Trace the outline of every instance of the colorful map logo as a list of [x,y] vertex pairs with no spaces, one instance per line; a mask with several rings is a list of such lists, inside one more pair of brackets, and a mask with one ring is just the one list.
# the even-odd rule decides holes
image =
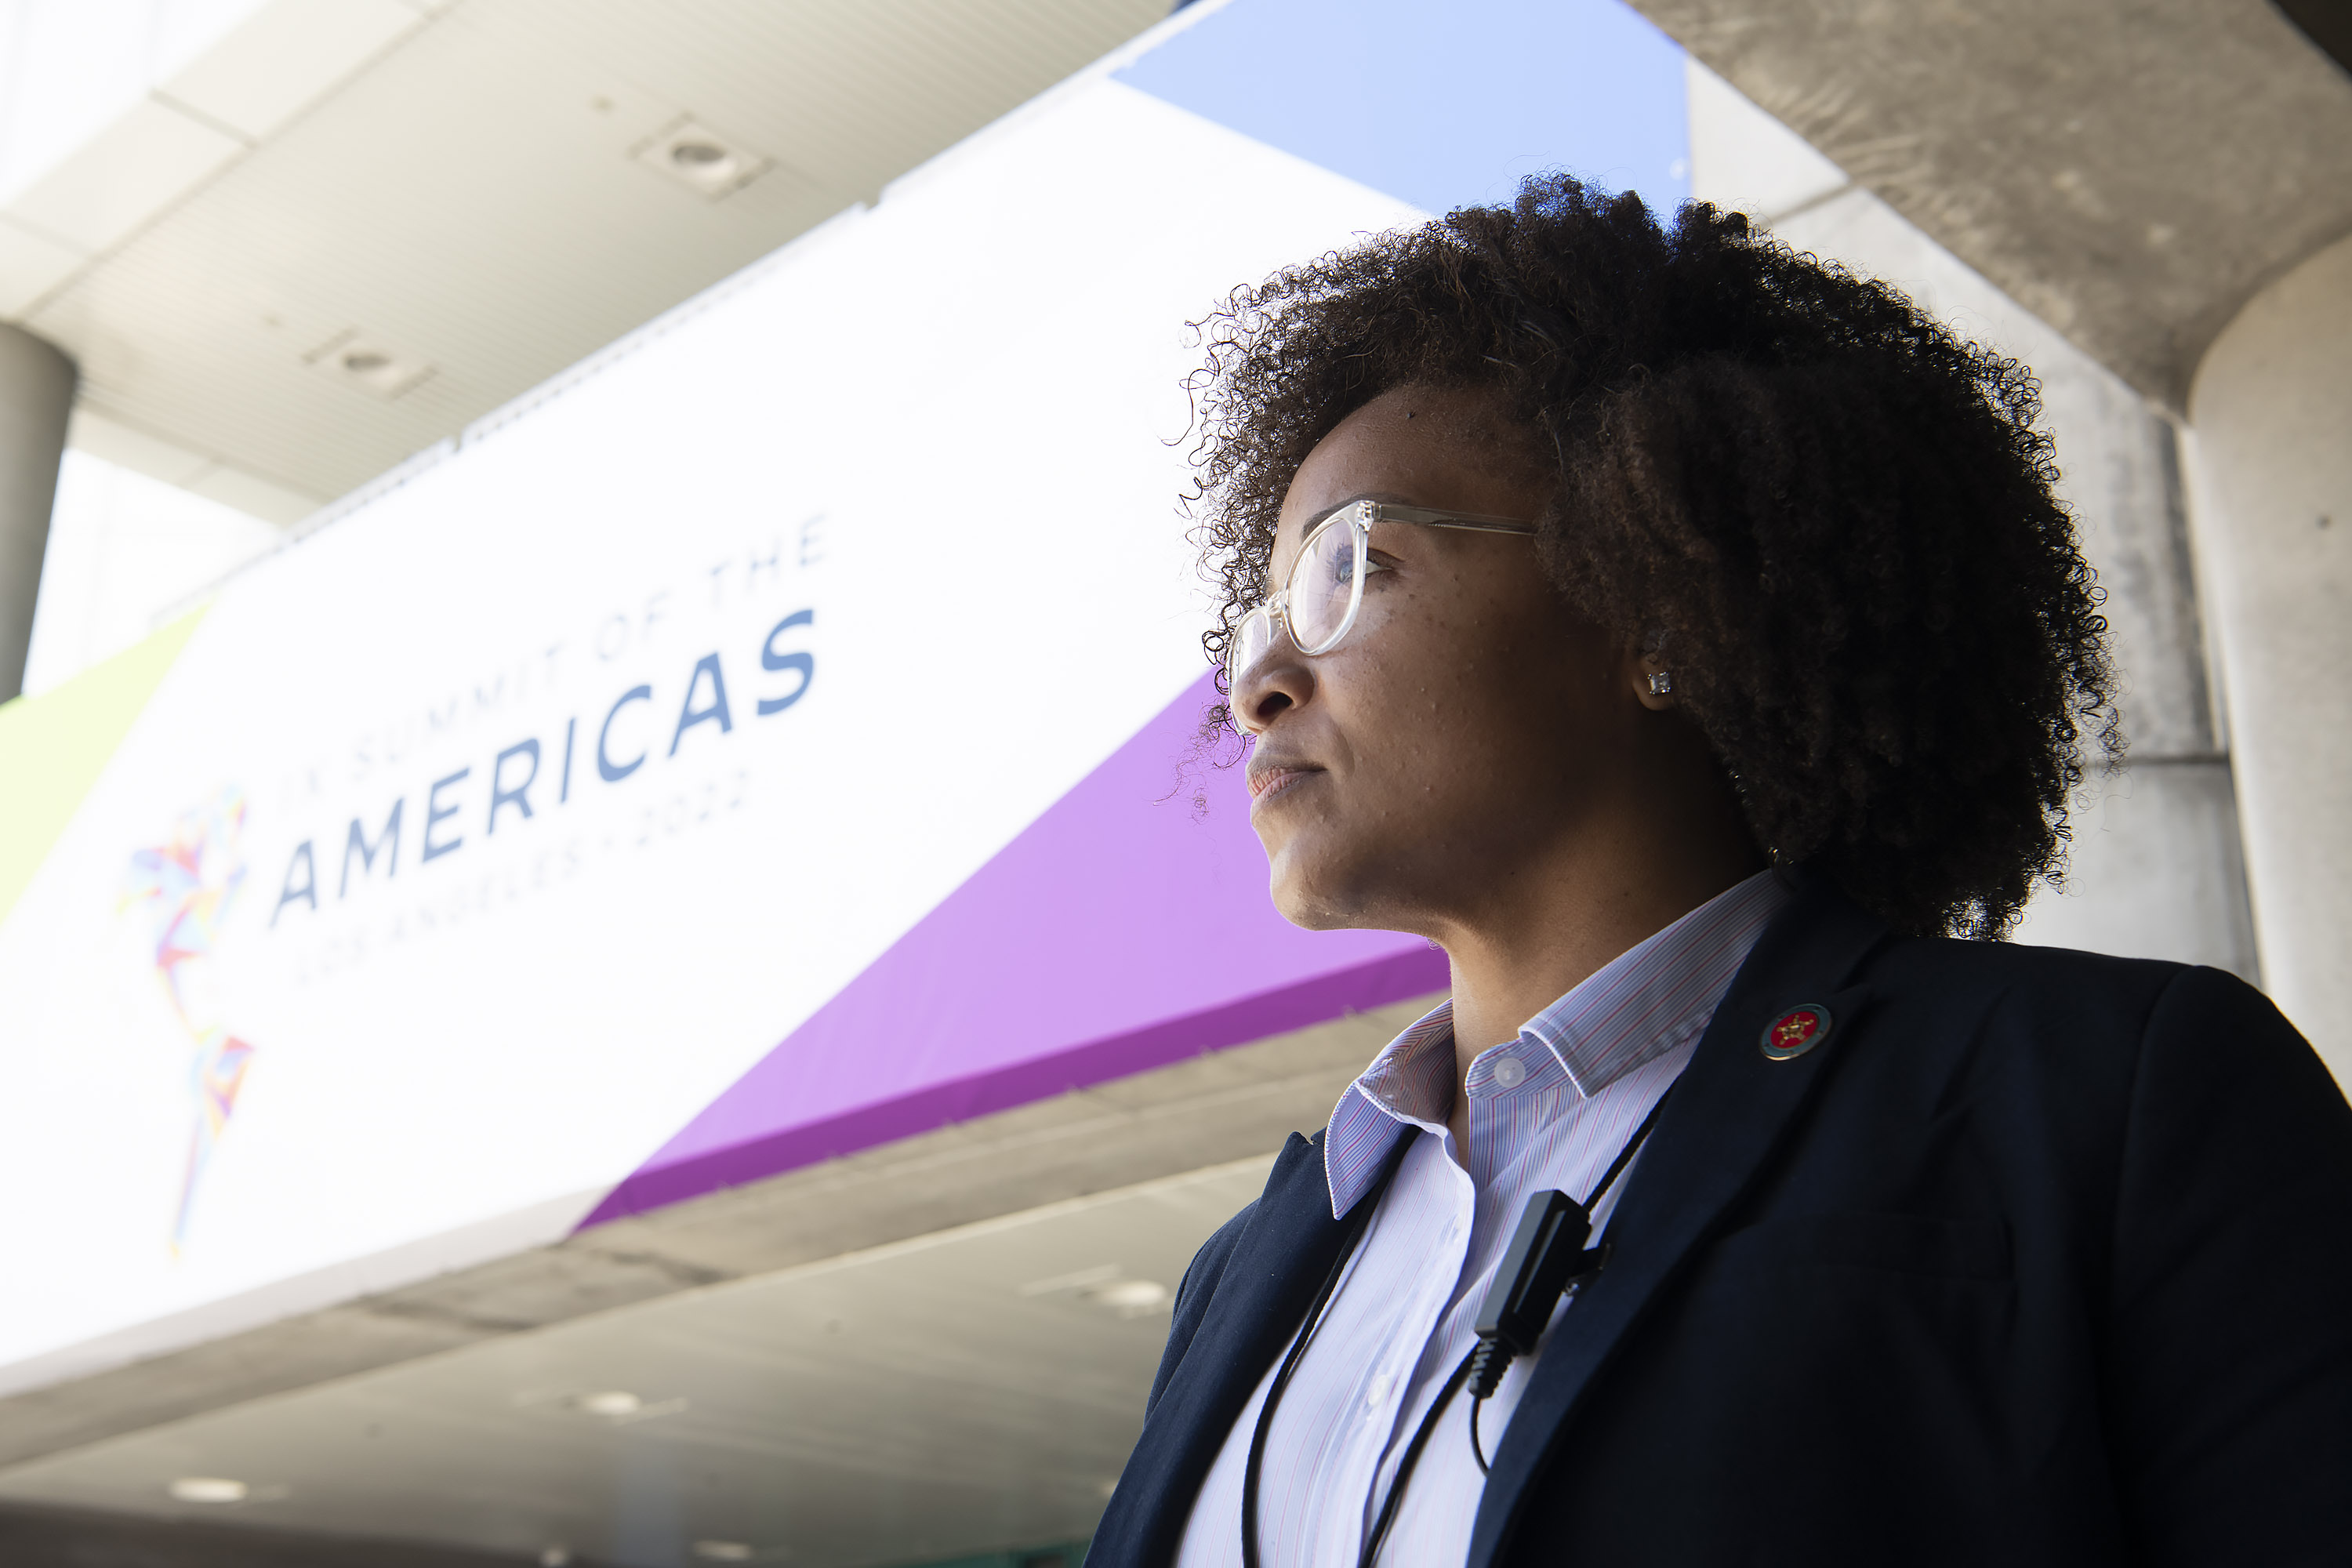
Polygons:
[[239,846],[247,809],[242,791],[231,786],[177,822],[168,843],[133,853],[121,906],[145,905],[152,931],[154,965],[181,1023],[195,1043],[190,1075],[195,1113],[171,1241],[175,1256],[185,1239],[200,1180],[229,1121],[255,1053],[253,1046],[231,1034],[222,1016],[216,947],[222,926],[246,876]]

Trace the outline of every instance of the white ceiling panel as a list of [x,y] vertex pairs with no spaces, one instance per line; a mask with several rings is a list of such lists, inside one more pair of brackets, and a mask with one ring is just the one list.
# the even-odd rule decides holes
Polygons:
[[[111,421],[294,491],[324,500],[344,492],[838,212],[1160,19],[1166,0],[464,0],[392,46],[173,208],[47,295],[23,319],[80,361],[86,405]],[[757,177],[717,200],[637,158],[648,142],[688,119],[769,164]],[[387,345],[430,368],[395,396],[318,371],[320,356],[355,339]]]

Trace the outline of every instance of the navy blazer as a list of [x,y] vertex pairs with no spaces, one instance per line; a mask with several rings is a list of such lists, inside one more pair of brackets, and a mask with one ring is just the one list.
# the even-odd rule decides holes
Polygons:
[[[1495,1454],[1467,1554],[1473,1564],[1847,1564],[2352,1563],[2352,1110],[2308,1046],[2258,992],[2215,970],[2024,946],[1897,937],[1826,886],[1810,885],[1774,920],[1739,972],[1672,1096],[1608,1228],[1614,1257],[1560,1321]],[[1142,1434],[1093,1542],[1089,1568],[1153,1568],[1171,1561],[1199,1486],[1258,1382],[1291,1339],[1339,1248],[1318,1136],[1288,1141],[1260,1198],[1212,1237],[1186,1274]],[[1764,1029],[1800,1003],[1825,1004],[1832,1026],[1805,1055],[1776,1061],[1759,1049]]]

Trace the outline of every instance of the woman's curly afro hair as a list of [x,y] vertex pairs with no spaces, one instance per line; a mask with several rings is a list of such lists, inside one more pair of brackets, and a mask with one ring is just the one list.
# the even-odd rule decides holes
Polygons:
[[1223,610],[1205,643],[1215,659],[1248,605],[1262,598],[1280,500],[1302,459],[1350,411],[1401,384],[1474,388],[1496,397],[1557,480],[1537,547],[1565,610],[1665,654],[1680,707],[1705,734],[1737,790],[1755,840],[1777,865],[1808,864],[1900,931],[1997,937],[2011,928],[2037,879],[2056,879],[2086,736],[2111,757],[2121,751],[2097,590],[2063,505],[2031,372],[1954,336],[1894,290],[1772,241],[1738,216],[1692,202],[1664,229],[1641,202],[1556,175],[1528,181],[1512,207],[1475,207],[1286,269],[1198,324],[1207,343],[1194,516]]

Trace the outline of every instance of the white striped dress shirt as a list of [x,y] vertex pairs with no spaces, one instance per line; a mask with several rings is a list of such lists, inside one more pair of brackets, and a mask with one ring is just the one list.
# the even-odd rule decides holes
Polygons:
[[[1329,1122],[1324,1152],[1334,1215],[1343,1215],[1370,1188],[1399,1135],[1413,1139],[1275,1413],[1258,1485],[1259,1560],[1264,1568],[1353,1568],[1405,1447],[1447,1376],[1475,1342],[1473,1323],[1529,1194],[1554,1188],[1583,1202],[1646,1113],[1683,1070],[1739,965],[1789,893],[1769,871],[1741,882],[1612,961],[1526,1024],[1515,1039],[1478,1055],[1467,1074],[1469,1150],[1457,1161],[1447,1122],[1455,1088],[1450,1002],[1393,1040],[1343,1096]],[[1466,1392],[1457,1394],[1419,1459],[1379,1562],[1399,1568],[1464,1562],[1484,1479],[1470,1452]],[[1240,1563],[1241,1489],[1250,1441],[1275,1368],[1270,1368],[1229,1434],[1195,1500],[1177,1559],[1178,1568],[1224,1568]],[[1480,1414],[1480,1438],[1493,1456],[1541,1347],[1514,1363]],[[1633,1173],[1631,1166],[1593,1215],[1596,1236]]]

